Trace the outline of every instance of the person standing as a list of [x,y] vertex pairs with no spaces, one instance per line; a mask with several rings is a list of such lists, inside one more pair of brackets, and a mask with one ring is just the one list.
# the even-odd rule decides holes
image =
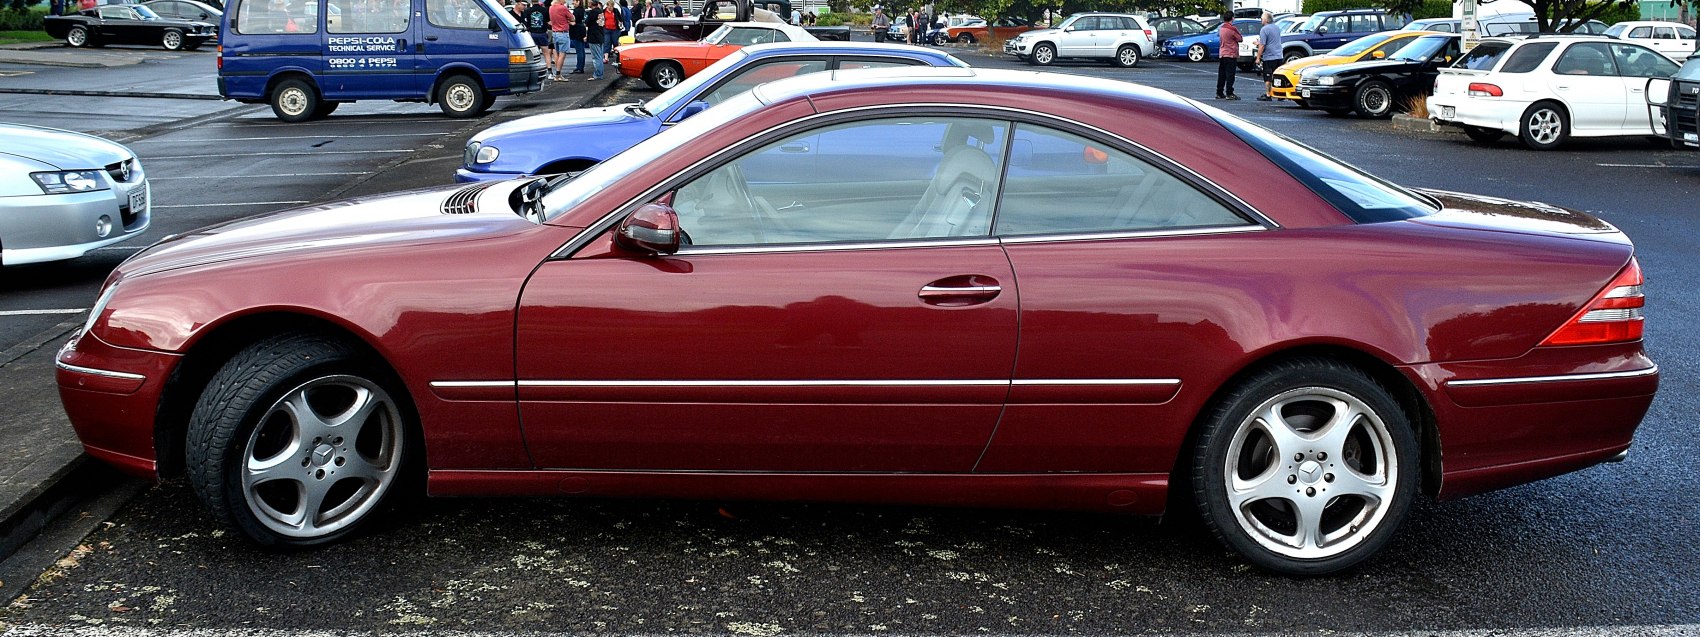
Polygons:
[[794,26],[801,26],[802,22],[802,15],[800,10],[794,6],[789,17],[790,23]]
[[1233,13],[1224,11],[1221,15],[1222,23],[1217,30],[1220,39],[1219,54],[1219,64],[1217,74],[1216,99],[1235,100],[1241,99],[1234,92],[1235,76],[1237,72],[1239,47],[1243,38],[1233,21]]
[[551,77],[556,80],[564,82],[567,78],[561,72],[566,57],[565,52],[570,48],[571,44],[569,36],[572,28],[575,24],[575,18],[572,11],[567,5],[565,0],[555,0],[549,10],[550,24],[552,42],[556,53],[553,59]]
[[554,50],[549,31],[550,27],[549,9],[546,5],[548,0],[536,0],[525,9],[521,22],[531,36],[535,44],[539,46],[544,54],[546,66],[553,62]]
[[1263,26],[1259,29],[1258,56],[1265,84],[1265,93],[1256,99],[1260,101],[1271,101],[1273,76],[1276,70],[1283,62],[1283,46],[1281,28],[1274,24],[1272,12],[1264,11],[1261,17]]
[[919,30],[922,16],[919,10],[912,10],[908,16],[907,43],[913,45],[918,43],[919,39],[922,34]]
[[585,61],[587,44],[586,39],[587,29],[590,23],[587,9],[586,0],[574,0],[574,7],[573,11],[575,20],[573,28],[570,33],[571,46],[576,56],[576,64],[571,74],[583,74],[585,70]]
[[585,41],[589,48],[593,71],[591,80],[602,80],[604,57],[603,47],[605,35],[604,20],[604,8],[599,0],[590,0],[590,8],[586,15],[586,37]]
[[674,0],[671,7],[673,17],[684,17],[684,12],[682,7],[677,0]]
[[633,12],[627,0],[619,0],[619,7],[618,11],[620,24],[619,36],[631,35],[633,23]]
[[885,42],[888,30],[890,26],[891,22],[890,18],[884,14],[883,8],[875,6],[874,15],[871,23],[874,39],[876,43],[881,43]]

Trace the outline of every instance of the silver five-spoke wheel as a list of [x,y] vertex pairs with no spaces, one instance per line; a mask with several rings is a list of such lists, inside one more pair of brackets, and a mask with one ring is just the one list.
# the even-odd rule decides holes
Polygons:
[[248,507],[262,525],[282,536],[308,538],[334,533],[363,516],[382,499],[400,470],[402,435],[400,415],[392,398],[374,383],[358,377],[339,375],[314,379],[288,392],[269,409],[249,436],[243,454],[242,490]]

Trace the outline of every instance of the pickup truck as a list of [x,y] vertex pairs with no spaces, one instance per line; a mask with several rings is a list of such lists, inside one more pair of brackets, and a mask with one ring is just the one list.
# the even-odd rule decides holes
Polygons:
[[[792,10],[790,0],[706,0],[695,15],[684,17],[661,17],[640,19],[636,25],[635,42],[696,41],[713,32],[726,22],[787,22]],[[849,26],[809,26],[803,28],[820,40],[847,41],[851,38]]]

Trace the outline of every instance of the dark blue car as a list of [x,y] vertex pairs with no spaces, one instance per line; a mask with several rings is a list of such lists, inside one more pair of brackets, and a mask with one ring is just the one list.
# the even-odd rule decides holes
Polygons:
[[[1219,58],[1220,36],[1215,26],[1203,33],[1170,38],[1163,42],[1160,48],[1163,55],[1167,57],[1183,57],[1195,63]],[[1261,21],[1257,19],[1236,19],[1233,24],[1243,36],[1256,35],[1261,27]]]
[[904,45],[822,42],[798,42],[747,46],[646,102],[568,111],[529,117],[495,126],[472,137],[465,150],[462,166],[456,172],[456,181],[467,182],[579,171],[605,160],[658,133],[661,129],[766,82],[811,72],[908,66],[967,67],[965,63],[946,52]]

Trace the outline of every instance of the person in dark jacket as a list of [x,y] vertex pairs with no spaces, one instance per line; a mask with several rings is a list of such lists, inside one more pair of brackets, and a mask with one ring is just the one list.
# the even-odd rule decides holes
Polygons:
[[604,45],[607,35],[604,25],[604,8],[600,0],[590,0],[590,9],[587,13],[586,32],[585,41],[589,48],[593,71],[591,80],[599,80],[603,78],[604,62]]
[[573,11],[575,20],[570,33],[571,46],[576,54],[576,62],[575,69],[569,74],[584,74],[585,68],[587,27],[588,16],[585,5],[585,0],[574,0]]
[[620,29],[619,36],[623,36],[631,33],[633,22],[633,12],[627,0],[619,0],[619,6],[618,10]]
[[548,9],[546,0],[538,0],[527,7],[522,15],[521,23],[530,34],[534,42],[542,49],[546,60],[552,64],[554,57],[554,52],[549,34],[549,20]]
[[684,17],[684,12],[682,6],[675,0],[671,6],[672,13],[674,17]]

